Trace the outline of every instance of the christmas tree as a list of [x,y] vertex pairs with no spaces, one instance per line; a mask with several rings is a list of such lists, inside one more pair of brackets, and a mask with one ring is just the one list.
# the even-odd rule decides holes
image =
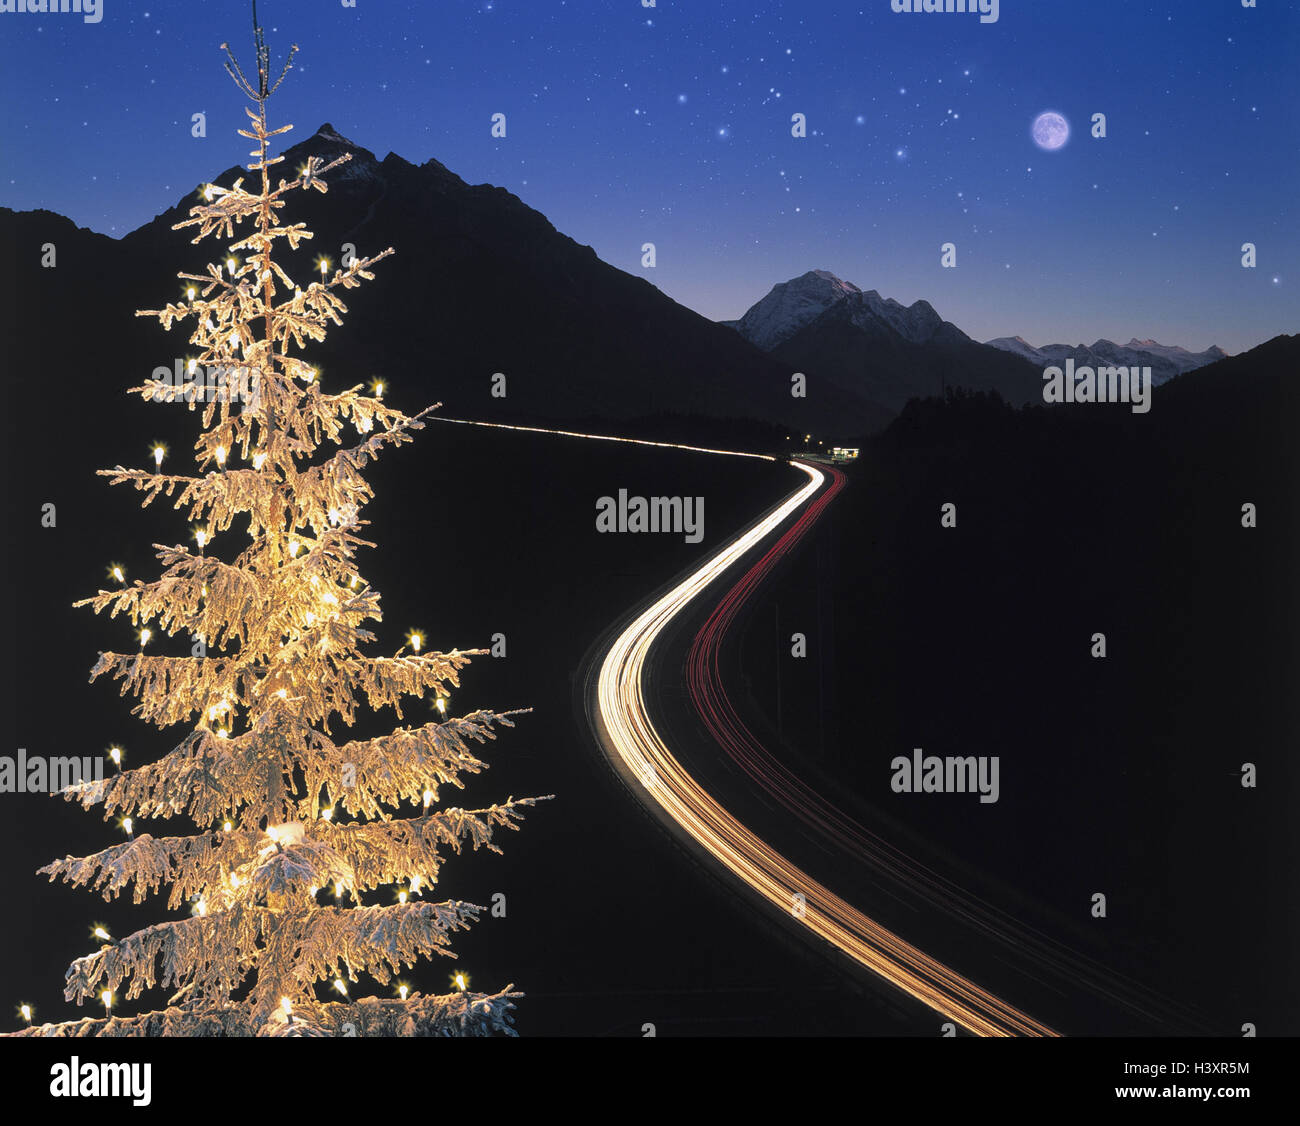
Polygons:
[[[116,468],[100,474],[142,492],[144,506],[163,496],[196,523],[196,547],[155,545],[162,570],[157,580],[125,582],[76,604],[127,616],[139,632],[136,653],[102,652],[90,678],[109,675],[138,700],[133,714],[162,728],[184,724],[184,739],[156,762],[117,773],[67,788],[64,796],[119,820],[129,839],[93,855],[60,859],[39,871],[113,898],[130,886],[136,903],[168,886],[167,909],[187,913],[116,940],[99,928],[100,949],[74,962],[67,973],[65,999],[104,1007],[103,1017],[30,1028],[40,1035],[448,1035],[510,1033],[514,992],[471,993],[462,974],[448,996],[414,994],[396,976],[422,956],[452,954],[449,941],[484,909],[471,903],[422,899],[438,878],[442,848],[496,848],[493,831],[514,827],[530,797],[476,810],[435,808],[440,788],[486,767],[472,751],[519,713],[482,711],[446,718],[445,701],[475,650],[429,652],[415,632],[393,657],[364,656],[360,647],[377,639],[362,623],[381,618],[379,595],[356,569],[364,506],[372,494],[361,472],[384,448],[409,441],[423,423],[384,404],[382,386],[327,394],[301,351],[347,311],[339,291],[357,287],[392,249],[333,268],[322,258],[318,278],[298,286],[272,256],[281,239],[292,252],[313,235],[301,223],[284,225],[278,214],[294,190],[327,191],[326,175],[350,155],[325,163],[311,157],[293,181],[272,184],[269,140],[292,126],[267,130],[266,101],[289,73],[296,46],[272,85],[268,51],[254,10],[258,78],[250,83],[226,44],[227,70],[256,108],[248,110],[259,191],[209,185],[181,227],[229,241],[225,261],[182,275],[184,299],[136,315],[158,316],[164,328],[192,320],[190,382],[154,378],[131,390],[150,402],[184,399],[203,419],[195,446],[198,475],[164,474],[159,446],[151,470]],[[359,707],[395,709],[431,694],[442,720],[343,743],[331,737],[331,723],[354,726]],[[173,991],[165,1010],[114,1016],[114,1004],[156,986]],[[156,836],[138,831],[142,819],[190,818],[195,836]],[[220,555],[214,550],[247,517],[247,542]],[[354,997],[362,972],[395,997]],[[150,653],[166,637],[186,655]],[[386,889],[384,903],[364,901],[375,889]]]

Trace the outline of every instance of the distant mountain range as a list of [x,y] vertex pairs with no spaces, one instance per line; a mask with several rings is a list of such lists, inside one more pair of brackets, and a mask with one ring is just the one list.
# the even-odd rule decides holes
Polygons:
[[1179,375],[1225,358],[1228,354],[1215,345],[1201,353],[1193,353],[1182,347],[1162,345],[1155,341],[1134,339],[1122,346],[1101,338],[1091,346],[1054,344],[1036,349],[1020,336],[999,338],[988,341],[988,345],[1028,359],[1041,369],[1053,365],[1061,365],[1066,357],[1072,357],[1076,365],[1101,366],[1151,366],[1153,384],[1159,385]]
[[[722,322],[757,347],[814,378],[820,376],[836,387],[867,399],[878,414],[894,417],[911,397],[941,393],[947,386],[996,391],[1013,404],[1041,401],[1042,371],[1071,355],[1077,365],[1151,366],[1155,385],[1226,356],[1217,346],[1199,354],[1149,341],[1134,340],[1122,347],[1101,339],[1090,348],[1053,345],[1037,350],[1020,337],[1000,338],[981,345],[942,317],[924,299],[907,306],[874,290],[866,291],[826,270],[814,270],[776,286],[738,320]],[[1007,362],[1007,354],[1022,362]]]
[[810,397],[831,389],[848,393],[868,403],[882,426],[888,423],[912,397],[940,395],[949,387],[997,391],[1003,398],[1017,405],[1041,399],[1042,370],[1027,359],[975,342],[953,324],[942,319],[929,303],[921,300],[908,307],[873,290],[865,291],[825,270],[815,270],[778,285],[736,321],[722,323],[793,370],[803,371],[808,376]]
[[[345,295],[351,313],[313,352],[327,387],[340,388],[382,376],[404,408],[440,400],[445,415],[512,421],[642,418],[670,414],[718,419],[752,419],[800,430],[876,426],[878,416],[851,393],[831,390],[805,401],[791,398],[789,368],[720,325],[675,302],[645,279],[610,266],[502,187],[468,184],[434,159],[417,166],[392,153],[381,159],[327,125],[286,151],[272,175],[289,179],[311,154],[328,161],[348,151],[353,159],[325,177],[329,193],[297,192],[285,202],[284,222],[303,221],[316,237],[280,260],[295,280],[315,276],[318,257],[339,261],[345,243],[362,256],[393,246],[397,253],[377,268],[375,281]],[[156,308],[178,292],[177,271],[195,272],[225,255],[218,240],[191,245],[188,232],[171,230],[198,198],[197,185],[170,209],[118,241],[84,230],[49,212],[0,212],[0,243],[38,262],[44,241],[58,244],[58,269],[35,271],[37,284],[67,302],[96,293],[97,307],[86,312],[102,341],[131,341],[139,359],[129,371],[100,370],[97,375],[124,388],[187,350],[184,333],[163,334],[155,323],[143,335],[134,308]],[[213,176],[224,187],[254,176],[237,165]],[[506,398],[492,397],[492,376],[506,374]]]
[[[393,246],[398,252],[376,271],[376,281],[347,296],[350,314],[312,354],[327,387],[344,387],[382,377],[404,408],[441,400],[445,415],[518,422],[600,422],[614,429],[641,419],[641,435],[688,433],[692,442],[722,421],[744,420],[837,438],[879,432],[914,398],[941,395],[948,387],[995,391],[1012,404],[1041,402],[1042,368],[1060,356],[1151,364],[1157,383],[1223,356],[1217,348],[1196,354],[1142,340],[1121,348],[1102,340],[1090,349],[1033,348],[1018,338],[978,344],[922,300],[907,306],[818,270],[778,285],[737,322],[716,323],[671,300],[647,280],[610,266],[502,187],[468,184],[434,159],[417,166],[392,153],[380,160],[327,125],[286,152],[275,172],[289,178],[310,154],[328,160],[349,151],[354,159],[328,176],[329,194],[300,193],[284,211],[284,221],[304,221],[317,237],[280,261],[294,278],[312,277],[319,256],[338,261],[347,243],[361,256]],[[58,268],[26,270],[15,295],[9,352],[12,368],[85,372],[85,341],[95,341],[95,376],[76,388],[87,418],[116,410],[118,392],[189,352],[183,330],[167,335],[133,310],[158,307],[179,292],[176,272],[197,272],[224,252],[219,243],[192,245],[186,233],[171,230],[198,198],[197,187],[168,210],[118,241],[85,229],[52,212],[0,210],[0,243],[11,262],[39,262],[46,242],[58,245]],[[23,332],[23,326],[48,323],[53,310],[78,309],[76,333]],[[807,398],[791,397],[791,376],[798,371],[807,377]],[[226,187],[250,173],[236,165],[213,179]],[[492,375],[506,374],[507,397],[492,397]]]

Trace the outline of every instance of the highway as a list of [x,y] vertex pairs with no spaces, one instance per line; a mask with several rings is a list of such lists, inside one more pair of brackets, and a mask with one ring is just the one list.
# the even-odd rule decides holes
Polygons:
[[1168,1027],[1187,1018],[1177,1007],[1040,931],[926,866],[834,804],[763,744],[732,704],[722,669],[723,644],[742,611],[781,560],[789,556],[846,484],[845,474],[828,465],[829,483],[770,544],[717,602],[694,637],[685,658],[685,680],[691,705],[716,745],[771,804],[786,811],[819,842],[836,853],[838,875],[853,869],[902,893],[908,902],[921,903],[953,920],[969,938],[965,948],[975,956],[974,937],[1002,949],[982,948],[978,956],[1000,958],[1029,976],[1084,990],[1100,1003],[1124,1008],[1156,1027]]
[[[777,456],[547,428],[430,416],[432,421],[788,463],[808,477],[797,489],[664,593],[647,599],[599,644],[587,670],[585,712],[604,756],[642,805],[707,864],[719,866],[724,877],[755,892],[805,931],[811,941],[830,944],[852,960],[971,1033],[990,1036],[1057,1036],[1054,1031],[926,953],[825,887],[739,819],[682,764],[685,757],[701,765],[723,754],[772,803],[852,866],[953,920],[961,933],[986,942],[979,955],[1018,969],[1026,981],[1053,980],[1053,992],[1082,990],[1102,1005],[1120,1005],[1160,1028],[1177,1015],[1166,1001],[1031,927],[922,864],[836,806],[761,744],[732,706],[721,669],[721,644],[745,605],[780,560],[791,553],[845,486],[845,475],[832,465]],[[680,623],[687,607],[698,613],[700,598],[726,575],[733,583],[711,608],[686,652],[683,678],[689,703],[713,741],[672,749],[651,718],[651,709],[675,706],[656,697],[650,665],[662,657],[667,626]],[[745,557],[758,557],[745,568],[738,566]]]
[[792,546],[844,483],[841,472],[798,460],[791,462],[809,478],[774,509],[633,617],[600,658],[594,684],[597,737],[610,760],[630,780],[641,801],[655,804],[676,827],[735,878],[824,941],[969,1032],[983,1036],[1055,1036],[1055,1032],[913,946],[817,882],[747,828],[688,773],[657,730],[649,714],[645,677],[655,644],[670,623],[745,556],[766,542],[797,512],[804,512],[785,545]]
[[[845,484],[844,475],[835,467],[794,459],[789,463],[807,476],[806,482],[616,630],[595,663],[588,712],[600,748],[637,797],[738,881],[807,930],[809,938],[827,943],[953,1023],[978,1036],[1053,1036],[1057,1033],[920,950],[824,887],[738,820],[686,770],[659,733],[649,713],[647,675],[655,645],[671,622],[745,557],[773,537],[797,512],[800,516],[724,598],[692,647],[686,673],[693,703],[723,749],[737,759],[736,747],[724,729],[742,727],[717,687],[716,645],[737,609],[778,558],[798,542]],[[778,461],[774,456],[536,427],[433,416],[431,421]],[[792,787],[797,802],[781,801],[807,823],[840,843],[857,837],[856,827],[806,787]],[[776,780],[784,790],[789,772],[750,770],[770,793]]]
[[[789,463],[808,479],[774,508],[610,633],[589,674],[588,718],[606,758],[643,805],[726,873],[803,927],[812,941],[824,942],[967,1031],[982,1036],[1055,1036],[1059,1034],[929,955],[829,890],[737,818],[685,768],[651,719],[650,667],[668,626],[726,575],[734,582],[713,607],[687,651],[684,678],[690,703],[718,749],[769,799],[850,863],[872,872],[1002,948],[1028,972],[1074,982],[1100,999],[1151,1017],[1162,1004],[1137,986],[1029,927],[923,865],[843,812],[773,755],[749,729],[730,702],[721,670],[721,643],[744,606],[782,558],[791,553],[845,486],[846,476],[831,464],[665,442],[433,416],[433,421]],[[753,553],[758,559],[742,570],[738,564]]]

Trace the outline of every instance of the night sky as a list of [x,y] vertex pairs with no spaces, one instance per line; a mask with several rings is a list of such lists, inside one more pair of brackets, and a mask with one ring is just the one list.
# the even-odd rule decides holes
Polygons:
[[[817,267],[906,302],[923,298],[976,339],[1019,334],[1036,344],[1150,337],[1200,350],[1214,343],[1234,353],[1300,326],[1300,225],[1297,208],[1300,71],[1294,65],[1300,17],[1294,4],[1078,2],[1002,0],[995,24],[968,14],[894,14],[888,0],[749,2],[494,0],[408,3],[263,0],[259,7],[275,63],[297,41],[299,66],[270,104],[273,123],[295,122],[294,142],[327,121],[360,146],[420,162],[433,156],[471,183],[502,184],[613,265],[647,277],[674,298],[712,318],[736,318],[775,283]],[[252,58],[248,0],[181,3],[105,0],[102,22],[87,25],[80,15],[0,13],[0,68],[7,112],[0,116],[0,205],[52,209],[100,232],[122,236],[244,156],[242,97],[224,74],[219,43],[228,39],[246,65]],[[1035,116],[1051,109],[1067,117],[1073,136],[1059,152],[1038,150],[1029,131]],[[940,245],[957,244],[958,269],[940,269]],[[1258,244],[1258,269],[1241,268],[1241,243]],[[1094,112],[1107,114],[1107,139],[1088,135]],[[207,113],[207,138],[191,138],[191,114]],[[657,244],[657,268],[641,269],[642,243]],[[490,137],[490,116],[507,114],[507,138]],[[791,137],[793,113],[807,114],[807,138]]]

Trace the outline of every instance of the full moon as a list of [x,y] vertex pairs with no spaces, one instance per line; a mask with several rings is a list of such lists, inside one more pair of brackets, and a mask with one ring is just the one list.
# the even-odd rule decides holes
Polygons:
[[1053,111],[1041,113],[1034,121],[1031,132],[1035,144],[1043,150],[1054,151],[1063,147],[1069,139],[1070,131],[1069,122],[1060,114]]

